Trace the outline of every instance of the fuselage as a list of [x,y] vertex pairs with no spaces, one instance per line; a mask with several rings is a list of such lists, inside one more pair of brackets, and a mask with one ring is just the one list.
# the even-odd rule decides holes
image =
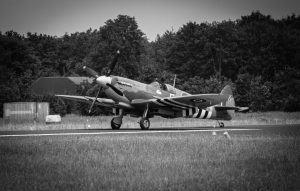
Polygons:
[[181,96],[190,95],[190,94],[184,91],[178,89],[168,84],[166,84],[160,83],[156,81],[151,83],[152,84],[145,84],[137,81],[122,77],[116,76],[111,76],[111,85],[115,87],[123,93],[123,95],[121,95],[116,92],[111,88],[107,88],[105,91],[106,95],[110,98],[116,101],[122,101],[126,103],[130,104],[131,101],[137,99],[148,99],[159,98],[170,97]]
[[[156,81],[149,84],[145,84],[137,81],[122,77],[116,76],[101,77],[101,83],[108,98],[112,99],[120,105],[122,105],[125,113],[137,116],[141,116],[146,108],[144,107],[140,107],[136,105],[132,104],[132,101],[141,100],[159,100],[163,98],[173,97],[177,97],[192,96],[192,95],[184,91],[178,89],[168,84],[160,83]],[[169,118],[180,117],[193,117],[197,118],[200,117],[206,118],[207,115],[208,118],[221,119],[231,119],[232,114],[227,111],[216,111],[214,106],[219,105],[227,105],[229,102],[230,95],[222,95],[218,94],[218,99],[209,102],[199,103],[201,100],[197,100],[197,94],[195,98],[191,97],[192,102],[190,106],[194,108],[194,112],[190,107],[190,112],[188,113],[181,107],[179,107],[171,103],[161,103],[165,107],[157,109],[155,108],[149,108],[149,116],[153,115],[158,115]],[[216,94],[205,94],[208,96],[212,95],[216,97]],[[233,96],[232,99],[234,101]]]

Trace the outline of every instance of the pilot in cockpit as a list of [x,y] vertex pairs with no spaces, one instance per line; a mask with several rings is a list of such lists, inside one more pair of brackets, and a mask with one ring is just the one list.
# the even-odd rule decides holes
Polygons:
[[164,82],[166,80],[163,78],[161,78],[160,82],[157,77],[156,79],[155,77],[155,83],[156,81],[159,85],[159,88],[162,90],[167,91],[167,87]]

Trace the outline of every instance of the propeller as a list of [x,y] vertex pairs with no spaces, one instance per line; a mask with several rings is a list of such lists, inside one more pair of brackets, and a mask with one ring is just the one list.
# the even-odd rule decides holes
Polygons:
[[99,76],[99,74],[97,72],[90,68],[86,66],[83,66],[83,69],[89,73],[89,74],[97,79]]
[[99,95],[103,88],[101,87],[100,87],[95,98],[92,103],[89,109],[88,114],[90,114],[95,103]]
[[106,74],[106,76],[110,76],[114,69],[119,57],[120,53],[119,49],[118,51],[117,49],[117,53],[113,59],[113,60],[110,64],[109,68]]
[[118,95],[123,96],[123,95],[122,91],[121,91],[112,85],[110,84],[105,84],[115,91]]
[[[88,113],[90,114],[95,103],[100,93],[103,89],[103,81],[104,83],[107,79],[107,77],[111,75],[115,67],[119,57],[120,53],[119,49],[114,57],[111,63],[109,64],[109,68],[105,76],[99,76],[99,74],[97,72],[90,68],[86,66],[83,67],[83,69],[89,73],[89,74],[95,78],[98,84],[100,84],[100,87],[95,98],[92,103],[89,109]],[[109,83],[106,83],[105,85],[111,88],[118,94],[121,96],[123,96],[123,93],[118,89]]]

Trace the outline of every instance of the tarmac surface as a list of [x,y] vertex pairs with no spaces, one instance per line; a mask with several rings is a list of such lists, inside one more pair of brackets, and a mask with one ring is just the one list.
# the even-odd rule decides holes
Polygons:
[[201,127],[192,127],[190,128],[186,127],[182,128],[178,127],[174,127],[162,128],[164,127],[156,128],[150,128],[149,130],[133,129],[122,129],[118,130],[104,129],[91,129],[57,130],[45,130],[23,131],[0,131],[0,138],[9,137],[26,137],[49,136],[85,136],[89,135],[98,136],[112,135],[129,134],[135,135],[142,134],[150,134],[148,135],[170,133],[174,134],[193,133],[202,133],[211,134],[215,132],[219,134],[227,132],[231,135],[242,135],[246,136],[255,135],[259,136],[264,135],[277,135],[296,136],[300,136],[300,123],[295,125],[251,125],[247,126],[243,125],[239,126],[230,126],[223,128]]

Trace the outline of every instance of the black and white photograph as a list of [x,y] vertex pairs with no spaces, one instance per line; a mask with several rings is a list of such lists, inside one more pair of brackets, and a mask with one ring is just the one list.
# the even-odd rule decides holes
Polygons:
[[163,190],[238,190],[264,190],[293,191],[300,190],[300,1],[294,0],[130,0],[0,0],[0,191],[38,190],[117,190]]

